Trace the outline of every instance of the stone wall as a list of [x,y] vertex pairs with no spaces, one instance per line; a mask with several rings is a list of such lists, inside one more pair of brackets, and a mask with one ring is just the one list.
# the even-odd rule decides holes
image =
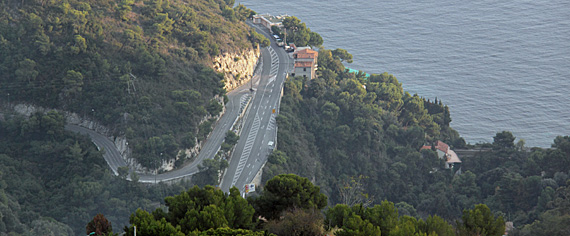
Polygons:
[[250,81],[252,78],[257,62],[259,58],[260,52],[259,48],[254,48],[256,49],[251,49],[240,52],[227,52],[220,55],[214,58],[213,63],[213,68],[218,72],[224,73],[225,81],[225,88],[228,92]]

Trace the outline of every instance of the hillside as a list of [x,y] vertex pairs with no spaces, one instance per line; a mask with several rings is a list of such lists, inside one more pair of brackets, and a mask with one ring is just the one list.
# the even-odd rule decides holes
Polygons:
[[291,77],[285,84],[280,113],[277,118],[278,130],[278,148],[271,154],[263,171],[264,181],[279,174],[292,173],[308,178],[322,189],[329,198],[329,204],[378,204],[383,200],[393,201],[401,214],[424,218],[430,215],[437,215],[451,221],[458,220],[464,210],[483,203],[489,206],[493,213],[513,222],[519,235],[533,235],[547,229],[551,232],[564,232],[565,228],[556,226],[568,220],[570,212],[562,206],[568,190],[570,169],[570,140],[568,136],[555,138],[552,149],[524,148],[524,141],[514,142],[516,138],[508,131],[498,132],[492,144],[484,144],[481,152],[462,157],[461,172],[456,168],[446,169],[444,161],[437,156],[435,149],[420,150],[423,145],[432,145],[439,139],[450,145],[453,150],[470,147],[450,126],[451,118],[449,108],[437,100],[433,101],[405,92],[396,78],[388,73],[367,77],[362,73],[349,73],[342,64],[343,50],[332,50],[320,49],[318,61],[319,67],[318,78],[311,80],[300,77]]
[[[498,236],[502,231],[502,219],[515,222],[521,236],[563,232],[570,223],[568,200],[570,193],[570,137],[557,137],[551,149],[527,149],[508,131],[497,133],[494,144],[485,144],[486,150],[462,161],[463,174],[456,174],[456,169],[446,169],[434,150],[420,150],[421,146],[443,140],[454,149],[468,147],[458,133],[450,127],[451,118],[450,109],[439,100],[430,100],[405,92],[395,76],[385,73],[366,76],[362,73],[349,73],[342,64],[353,58],[345,51],[320,49],[318,58],[319,70],[317,79],[291,78],[286,82],[277,124],[279,128],[277,148],[270,156],[262,177],[268,181],[247,203],[234,188],[228,196],[212,187],[188,189],[189,183],[147,186],[110,173],[98,150],[84,137],[66,132],[62,112],[35,113],[28,117],[20,117],[9,112],[0,112],[0,234],[27,235],[32,234],[75,235],[83,231],[86,224],[95,214],[103,213],[114,223],[116,232],[130,220],[131,225],[145,221],[147,235],[160,235],[155,230],[164,228],[163,234],[207,234],[208,230],[231,231],[225,227],[236,228],[235,234],[261,229],[287,236],[287,226],[308,224],[311,229],[343,230],[336,235],[468,235],[469,210],[474,207],[486,217],[499,222],[493,227]],[[70,1],[2,1],[0,7],[0,99],[5,104],[25,103],[72,112],[111,128],[113,135],[127,137],[134,156],[144,167],[157,168],[160,158],[173,159],[181,149],[193,147],[207,136],[215,117],[223,110],[225,76],[213,70],[215,58],[227,52],[236,53],[266,44],[267,40],[248,28],[243,21],[253,13],[230,0],[194,1]],[[267,225],[258,221],[257,215],[272,220]],[[441,232],[433,233],[430,224],[439,225]],[[448,224],[463,217],[462,224]],[[293,173],[307,178],[300,178],[282,173]],[[293,188],[293,196],[286,188]],[[185,191],[178,196],[167,197]]]
[[[309,178],[318,183],[329,196],[334,203],[341,203],[341,198],[336,190],[340,182],[362,175],[369,179],[365,186],[366,191],[382,199],[405,201],[415,199],[419,186],[426,185],[431,179],[450,175],[441,173],[431,176],[422,174],[430,170],[443,168],[443,163],[432,155],[422,159],[419,150],[424,144],[442,140],[456,147],[465,146],[464,140],[449,126],[451,120],[448,107],[437,101],[433,102],[415,95],[404,92],[402,86],[394,76],[386,73],[366,78],[363,73],[347,73],[336,52],[342,51],[321,49],[318,54],[319,78],[308,80],[299,77],[291,78],[286,82],[281,110],[277,120],[279,129],[278,138],[278,152],[274,152],[264,170],[265,179],[281,173],[295,173]],[[414,186],[402,184],[414,182]]]
[[157,153],[163,153],[162,159],[173,159],[180,149],[193,147],[208,134],[211,124],[206,118],[220,114],[225,93],[223,75],[212,70],[214,58],[225,53],[252,50],[261,42],[265,39],[248,28],[243,21],[254,12],[240,5],[232,9],[234,2],[229,0],[203,1],[158,0],[88,1],[71,0],[67,1],[1,1],[0,9],[0,100],[13,104],[22,103],[74,112],[80,116],[111,128],[114,135],[125,135],[131,144],[133,155],[144,167],[156,167],[158,163]]
[[186,182],[167,184],[160,184],[149,187],[135,181],[127,181],[124,176],[115,177],[109,169],[102,156],[102,152],[97,150],[87,137],[64,130],[64,118],[62,114],[53,111],[46,114],[37,113],[28,118],[0,112],[0,166],[0,235],[81,235],[85,230],[85,225],[94,216],[99,213],[105,214],[117,229],[128,223],[129,214],[139,208],[152,209],[159,207],[164,197],[179,193],[192,185]]
[[[373,206],[339,204],[325,209],[327,205],[327,197],[308,179],[291,174],[277,175],[267,182],[262,192],[256,196],[243,199],[236,187],[231,188],[229,195],[211,186],[202,188],[194,187],[177,195],[165,199],[168,210],[158,209],[151,212],[139,209],[130,216],[131,225],[123,228],[127,235],[132,235],[136,229],[137,235],[147,236],[168,235],[222,235],[249,236],[266,235],[301,236],[305,235],[370,236],[394,236],[398,235],[433,236],[464,236],[477,235],[500,236],[505,232],[505,223],[502,216],[495,216],[485,204],[479,204],[463,212],[461,219],[453,225],[436,215],[421,219],[400,213],[394,203],[385,201]],[[109,221],[102,215],[98,215],[89,223],[87,232],[97,231],[97,235],[110,235],[113,231],[107,226]]]

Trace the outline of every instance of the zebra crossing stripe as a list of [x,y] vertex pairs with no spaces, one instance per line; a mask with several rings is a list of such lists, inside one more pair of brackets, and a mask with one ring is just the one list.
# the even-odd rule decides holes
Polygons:
[[275,118],[275,114],[272,114],[269,121],[267,126],[267,130],[271,130],[275,128],[276,122]]
[[239,178],[248,159],[252,149],[258,130],[259,130],[260,120],[259,116],[256,113],[252,127],[248,135],[244,149],[241,156],[240,155],[240,160],[238,163],[238,167],[236,170],[236,172],[232,181],[232,187],[236,183]]

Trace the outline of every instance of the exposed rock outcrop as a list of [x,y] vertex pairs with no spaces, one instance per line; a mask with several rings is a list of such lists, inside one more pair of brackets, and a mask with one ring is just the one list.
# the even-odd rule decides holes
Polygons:
[[259,48],[255,48],[253,49],[245,50],[241,52],[227,52],[220,55],[214,58],[213,63],[213,68],[218,72],[224,73],[225,81],[225,88],[228,92],[232,90],[251,80],[260,54]]
[[[194,147],[187,149],[181,150],[176,158],[176,160],[172,160],[168,162],[163,162],[163,165],[161,166],[161,170],[168,171],[174,169],[174,162],[181,158],[185,158],[189,160],[193,161],[194,157],[198,156],[199,153],[204,144],[204,140],[200,141],[195,138],[196,144]],[[204,117],[202,119],[199,124],[201,124],[213,118],[215,121],[213,125],[219,120],[226,110],[224,100],[222,96],[217,95],[212,99],[215,99],[218,103],[222,104],[223,109],[218,115],[214,116],[208,114]],[[213,132],[213,128],[209,135]]]

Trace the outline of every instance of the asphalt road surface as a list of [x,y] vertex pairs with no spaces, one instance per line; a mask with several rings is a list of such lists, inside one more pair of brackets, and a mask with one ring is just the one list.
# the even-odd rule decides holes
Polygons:
[[[226,132],[231,129],[239,114],[244,100],[249,96],[254,96],[245,118],[243,130],[222,182],[222,190],[227,192],[231,186],[238,186],[243,193],[245,184],[250,182],[266,160],[270,152],[269,141],[275,142],[277,133],[275,121],[279,106],[279,100],[286,72],[292,69],[293,61],[282,48],[278,47],[273,39],[266,30],[253,26],[258,31],[271,40],[271,46],[262,49],[262,70],[260,76],[254,76],[258,79],[254,83],[255,92],[250,91],[250,83],[247,83],[228,93],[229,102],[226,106],[226,111],[214,127],[214,129],[206,141],[196,160],[176,170],[155,175],[151,174],[139,174],[139,182],[154,183],[173,180],[189,176],[198,172],[198,165],[206,158],[213,158],[219,149],[224,139]],[[67,130],[89,135],[95,145],[100,149],[104,149],[104,158],[116,176],[118,167],[128,166],[111,139],[94,131],[75,125],[66,125]]]
[[117,169],[123,166],[127,166],[127,164],[120,154],[118,150],[114,144],[109,138],[94,131],[89,129],[74,125],[68,125],[64,126],[67,130],[84,134],[88,135],[99,150],[104,150],[104,157],[107,163],[114,173],[116,175],[118,175]]
[[228,167],[224,175],[220,186],[223,191],[228,192],[231,187],[235,186],[239,188],[240,192],[244,192],[244,185],[249,184],[265,162],[272,149],[268,143],[273,142],[275,146],[277,132],[275,119],[279,110],[279,105],[282,87],[286,77],[287,72],[291,71],[293,64],[293,59],[285,52],[283,48],[278,47],[268,31],[254,25],[253,26],[258,32],[263,34],[271,40],[271,46],[263,49],[262,54],[263,66],[259,82],[248,112],[245,117],[244,126],[239,140],[233,153]]
[[[168,172],[156,175],[150,174],[138,174],[139,178],[139,182],[150,183],[173,180],[189,176],[198,172],[198,165],[206,158],[213,158],[219,149],[224,139],[226,132],[230,129],[237,117],[241,106],[240,101],[246,96],[251,93],[249,89],[251,84],[247,83],[227,94],[230,101],[226,105],[226,111],[216,124],[212,132],[206,141],[195,161],[187,164],[181,168]],[[92,140],[94,144],[100,148],[104,148],[104,158],[116,176],[118,167],[128,166],[113,143],[113,141],[107,137],[89,129],[74,125],[66,125],[66,129],[84,134],[88,134]]]

